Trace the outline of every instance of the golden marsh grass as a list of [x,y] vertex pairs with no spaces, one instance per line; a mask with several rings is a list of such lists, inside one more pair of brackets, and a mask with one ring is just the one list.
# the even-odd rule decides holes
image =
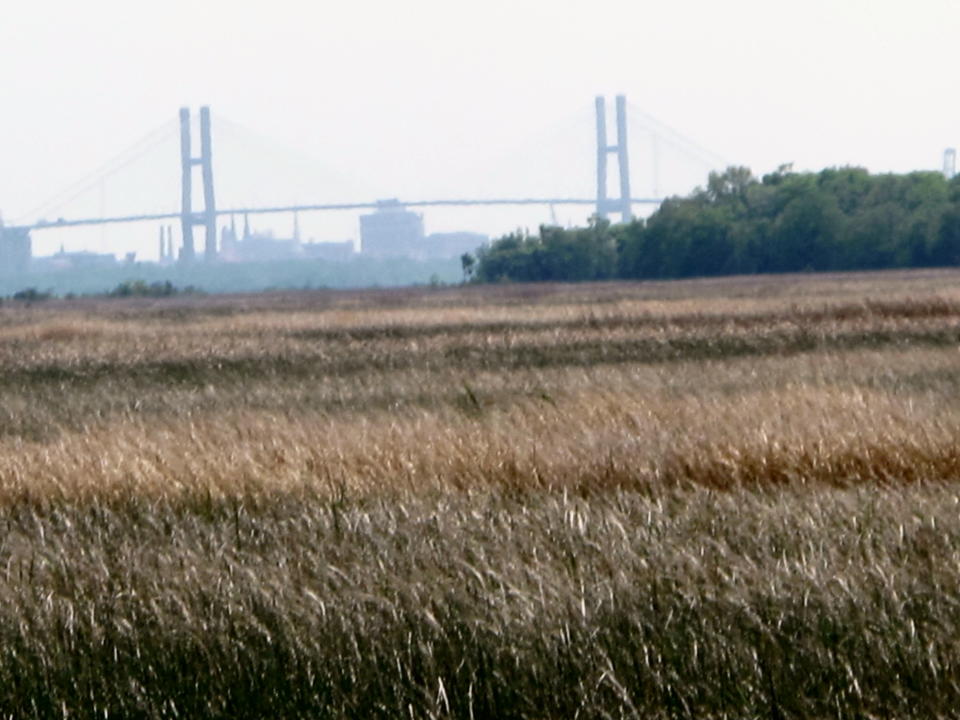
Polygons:
[[79,300],[0,308],[0,713],[4,717],[118,716],[123,717],[950,717],[960,697],[960,273],[929,271],[631,284],[518,286],[117,301]]

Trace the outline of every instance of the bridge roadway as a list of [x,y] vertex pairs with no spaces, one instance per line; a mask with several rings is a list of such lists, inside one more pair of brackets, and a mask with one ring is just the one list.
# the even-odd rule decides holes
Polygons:
[[[409,202],[395,201],[398,207],[445,207],[551,205],[596,205],[596,199],[567,198],[546,199],[542,198],[525,198],[521,199],[460,199],[415,201]],[[146,214],[97,218],[73,219],[60,218],[54,221],[40,220],[32,225],[19,226],[30,231],[44,229],[180,219],[181,213],[177,212],[165,213]],[[249,208],[217,209],[216,216],[268,214],[317,211],[357,210],[376,209],[383,206],[383,201],[375,202],[300,205]],[[651,198],[631,198],[631,204],[659,205],[663,200]],[[619,200],[609,201],[612,208],[619,204]],[[203,212],[199,212],[194,214],[198,218],[205,217]]]

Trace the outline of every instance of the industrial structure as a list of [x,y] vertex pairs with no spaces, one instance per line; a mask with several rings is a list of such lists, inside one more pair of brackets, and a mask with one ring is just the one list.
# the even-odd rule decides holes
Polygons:
[[361,245],[362,254],[373,257],[405,257],[422,260],[429,259],[455,258],[467,252],[473,252],[490,239],[485,235],[467,232],[461,232],[426,234],[422,214],[411,212],[398,199],[378,200],[376,212],[360,216]]
[[[53,255],[30,259],[30,269],[36,271],[58,271],[75,270],[94,271],[112,268],[118,266],[117,258],[111,253],[98,253],[87,251],[67,251],[61,246],[58,252]],[[125,260],[128,264],[135,261],[135,253],[129,253]]]
[[29,228],[5,226],[0,218],[0,271],[12,274],[25,272],[29,267],[32,254],[32,247]]
[[172,228],[170,225],[160,226],[158,262],[162,265],[168,265],[173,263],[175,259],[175,254],[173,242]]
[[[264,234],[245,233],[239,238],[232,224],[218,240],[218,216],[288,213],[331,210],[374,210],[360,218],[361,251],[370,256],[429,258],[453,257],[473,250],[486,240],[485,236],[472,233],[425,234],[423,217],[411,209],[426,207],[538,205],[548,206],[593,205],[597,216],[603,218],[617,212],[624,223],[632,219],[632,204],[659,204],[660,198],[631,198],[627,139],[626,99],[620,94],[616,99],[616,144],[608,144],[604,97],[596,97],[597,165],[595,198],[511,198],[422,200],[402,202],[395,199],[387,201],[218,209],[214,189],[211,114],[208,106],[201,107],[199,113],[200,136],[199,155],[194,156],[190,108],[181,108],[179,112],[181,182],[180,212],[77,219],[38,220],[32,225],[0,227],[0,273],[19,272],[29,266],[31,255],[30,232],[34,230],[148,221],[179,221],[181,229],[180,247],[176,249],[170,224],[160,227],[159,260],[160,264],[196,262],[198,254],[194,239],[194,226],[204,227],[203,259],[208,263],[219,260],[241,262],[273,257],[350,257],[353,243],[300,243],[298,237],[283,240]],[[607,192],[608,158],[615,155],[619,179],[619,198],[609,198]],[[203,205],[198,211],[193,206],[194,174],[199,166]]]
[[249,219],[245,217],[243,235],[238,237],[235,224],[232,218],[230,227],[226,227],[221,231],[220,252],[220,259],[226,262],[262,262],[280,260],[293,259],[297,257],[300,243],[297,231],[292,238],[275,238],[272,233],[253,233],[250,228]]
[[378,201],[375,213],[360,215],[361,250],[366,255],[377,257],[410,255],[415,253],[425,236],[423,216],[410,211],[396,199]]

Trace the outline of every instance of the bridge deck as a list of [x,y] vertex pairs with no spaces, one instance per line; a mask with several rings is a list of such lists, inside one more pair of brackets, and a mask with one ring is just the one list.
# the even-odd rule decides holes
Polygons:
[[[440,207],[493,206],[554,205],[596,205],[596,199],[569,198],[532,198],[510,199],[496,198],[494,199],[457,199],[417,201],[405,202],[397,201],[397,206],[410,207]],[[376,209],[383,204],[376,202],[313,204],[249,208],[217,209],[215,214],[220,216],[322,211],[338,211]],[[177,219],[182,216],[179,212],[94,218],[69,219],[61,218],[54,221],[41,220],[32,225],[21,226],[28,230],[114,224]],[[631,204],[659,204],[663,200],[652,198],[631,198]]]

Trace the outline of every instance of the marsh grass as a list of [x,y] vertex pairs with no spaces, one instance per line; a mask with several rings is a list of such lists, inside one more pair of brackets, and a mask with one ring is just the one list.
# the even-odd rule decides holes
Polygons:
[[12,507],[7,514],[4,553],[0,708],[15,716],[57,716],[66,708],[116,716],[258,716],[673,717],[950,716],[960,698],[957,686],[959,501],[952,487],[889,490],[672,491],[650,494],[614,492],[585,497],[537,492],[390,495],[367,502],[340,504],[301,494],[168,505],[135,501]]
[[960,703],[960,304],[956,274],[943,271],[658,283],[322,293],[126,302],[78,301],[0,311],[0,717],[364,717],[649,718],[952,717]]

